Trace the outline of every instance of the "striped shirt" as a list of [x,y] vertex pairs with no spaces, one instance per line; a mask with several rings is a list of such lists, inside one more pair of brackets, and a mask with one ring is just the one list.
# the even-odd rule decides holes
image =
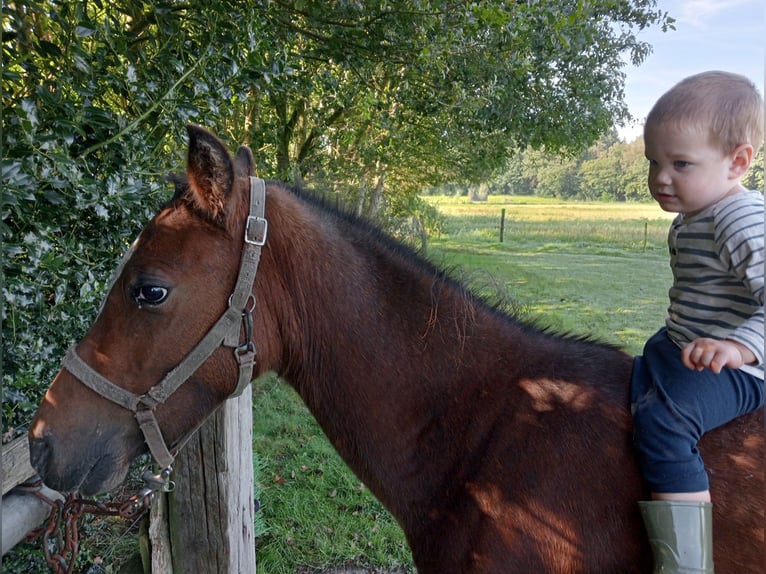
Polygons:
[[680,213],[672,223],[668,238],[671,267],[674,279],[669,295],[670,303],[666,323],[670,337],[680,347],[699,337],[734,340],[746,346],[756,357],[757,365],[746,365],[742,369],[763,379],[764,334],[764,197],[758,191],[744,191],[727,197],[696,215],[687,218]]

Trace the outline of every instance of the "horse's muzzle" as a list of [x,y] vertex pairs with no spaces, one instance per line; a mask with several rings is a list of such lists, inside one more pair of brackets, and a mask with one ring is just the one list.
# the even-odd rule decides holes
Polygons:
[[64,493],[78,491],[84,495],[92,495],[110,490],[122,482],[127,472],[129,457],[110,451],[105,441],[95,448],[89,448],[86,452],[76,451],[65,459],[60,456],[61,445],[57,445],[56,437],[49,432],[40,437],[33,436],[31,432],[29,437],[30,455],[30,463],[45,484],[51,489]]

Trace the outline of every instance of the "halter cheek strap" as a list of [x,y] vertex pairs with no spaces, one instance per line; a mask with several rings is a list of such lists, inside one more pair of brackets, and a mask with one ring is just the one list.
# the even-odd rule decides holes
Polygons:
[[[177,453],[192,433],[188,435],[170,452],[164,439],[155,415],[155,408],[166,401],[210,356],[220,345],[231,348],[239,366],[238,383],[229,398],[239,396],[251,381],[255,360],[256,350],[252,339],[255,298],[252,291],[262,247],[266,240],[268,225],[264,217],[265,205],[265,183],[261,178],[250,177],[250,207],[246,225],[239,272],[233,293],[229,296],[228,308],[210,330],[186,357],[157,384],[140,396],[116,385],[98,373],[77,354],[75,346],[69,349],[61,366],[85,385],[103,397],[134,413],[145,440],[156,462],[163,468],[168,468]],[[244,331],[244,341],[240,343],[240,325]],[[131,252],[123,259],[121,266],[125,264]]]

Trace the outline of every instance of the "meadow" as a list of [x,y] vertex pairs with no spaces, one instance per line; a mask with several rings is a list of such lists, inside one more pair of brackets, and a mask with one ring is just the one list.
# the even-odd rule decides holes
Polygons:
[[[557,331],[587,335],[619,345],[634,354],[640,352],[643,341],[662,325],[670,276],[667,260],[665,238],[671,217],[652,204],[566,203],[530,198],[490,196],[487,202],[470,202],[467,198],[427,197],[443,216],[441,232],[430,238],[426,256],[492,301],[501,303],[524,319]],[[295,393],[285,384],[270,376],[254,383],[254,449],[261,510],[258,515],[257,561],[259,574],[281,574],[320,572],[328,568],[352,565],[380,572],[414,572],[405,540],[394,520],[341,461]],[[503,243],[499,241],[501,209],[506,209]]]

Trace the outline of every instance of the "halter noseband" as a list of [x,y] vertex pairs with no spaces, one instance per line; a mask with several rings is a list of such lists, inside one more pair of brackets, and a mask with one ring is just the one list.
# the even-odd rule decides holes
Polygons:
[[[232,348],[239,367],[239,374],[237,386],[229,398],[239,396],[251,381],[256,351],[252,340],[255,300],[252,290],[262,247],[265,243],[268,225],[264,217],[265,199],[265,183],[261,178],[250,177],[250,207],[244,235],[244,244],[238,276],[234,291],[229,298],[227,309],[216,323],[190,353],[157,384],[141,395],[137,395],[114,384],[85,363],[72,345],[64,358],[62,366],[81,382],[101,396],[133,412],[153,457],[162,468],[168,468],[186,439],[182,440],[171,453],[166,444],[155,416],[155,408],[166,401],[211,355],[220,345]],[[240,323],[244,328],[244,341],[240,343]],[[125,264],[131,255],[130,250],[120,266]]]

